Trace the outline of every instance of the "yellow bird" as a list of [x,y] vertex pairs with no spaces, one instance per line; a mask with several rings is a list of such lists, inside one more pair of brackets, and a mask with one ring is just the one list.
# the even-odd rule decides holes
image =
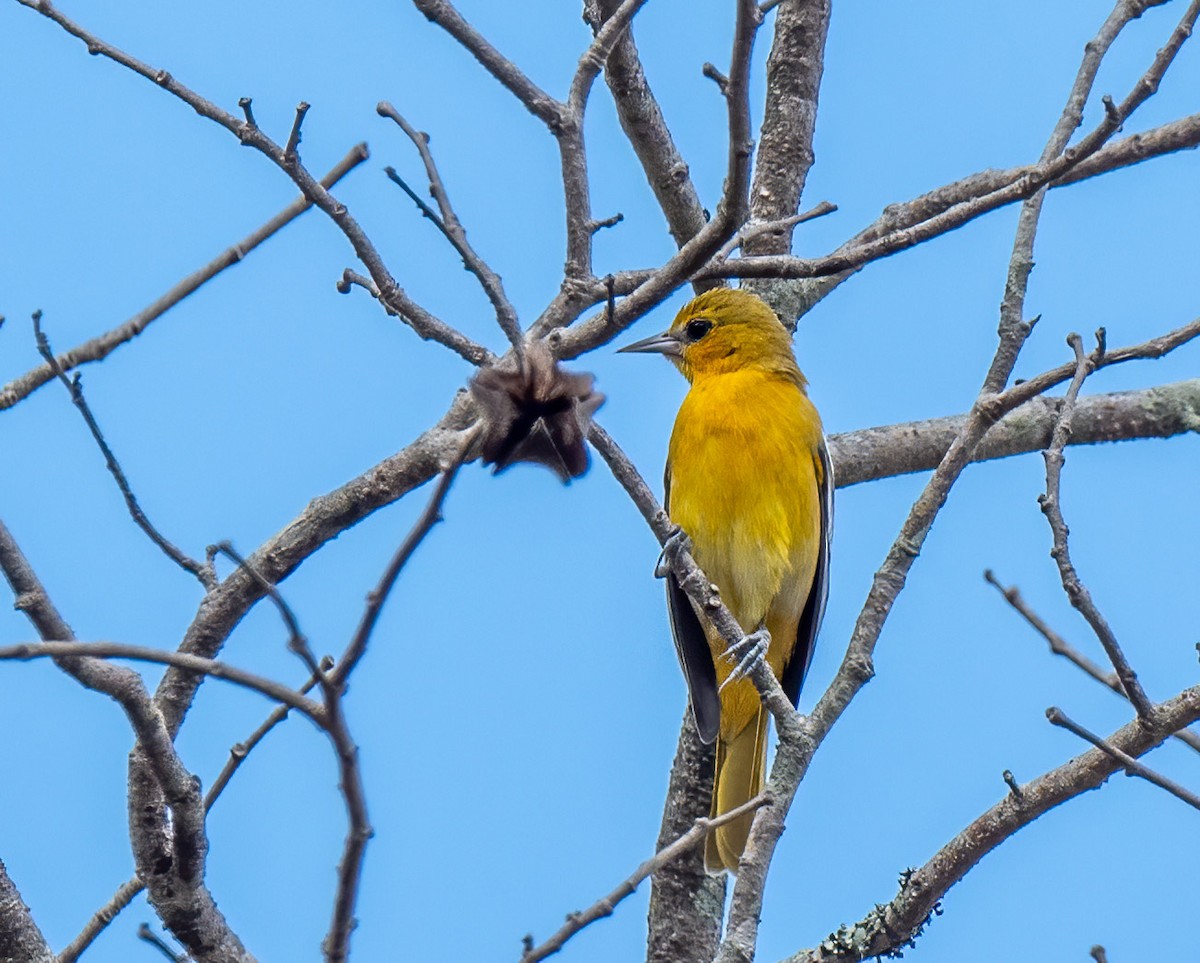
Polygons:
[[[672,633],[687,681],[695,724],[704,743],[716,742],[716,765],[711,814],[724,814],[759,794],[765,781],[768,712],[751,680],[744,676],[746,650],[762,658],[762,636],[753,635],[765,627],[771,639],[764,655],[794,705],[810,662],[828,591],[833,479],[819,415],[806,393],[806,381],[794,358],[789,333],[766,302],[745,291],[714,288],[685,305],[666,332],[630,345],[622,351],[662,353],[679,368],[691,384],[674,423],[666,470],[666,506],[673,521],[689,539],[694,560],[719,588],[724,602],[749,637],[745,651],[727,654],[725,643],[668,573],[667,592]],[[750,831],[752,813],[715,830],[707,839],[705,861],[710,872],[735,871]]]

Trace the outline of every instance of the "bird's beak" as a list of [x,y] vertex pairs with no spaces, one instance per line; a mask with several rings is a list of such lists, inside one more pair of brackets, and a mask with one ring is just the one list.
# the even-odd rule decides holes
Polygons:
[[667,331],[633,343],[619,349],[618,353],[657,353],[672,357],[682,357],[682,347],[678,338],[672,332]]

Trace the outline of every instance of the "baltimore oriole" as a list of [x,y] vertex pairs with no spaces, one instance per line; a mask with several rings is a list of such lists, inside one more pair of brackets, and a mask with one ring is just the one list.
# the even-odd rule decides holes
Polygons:
[[[827,599],[834,482],[819,415],[806,394],[806,381],[794,358],[789,333],[766,302],[745,291],[715,288],[696,297],[680,311],[667,331],[621,350],[664,354],[692,384],[675,419],[666,468],[666,506],[673,521],[690,540],[692,554],[746,634],[765,628],[771,637],[765,658],[795,705],[808,667]],[[735,672],[722,639],[668,573],[667,594],[672,633],[688,685],[694,719],[702,741],[717,744],[712,816],[727,812],[759,794],[765,780],[768,712],[751,680]],[[706,866],[711,871],[736,870],[753,819],[749,814],[715,830],[706,841]]]

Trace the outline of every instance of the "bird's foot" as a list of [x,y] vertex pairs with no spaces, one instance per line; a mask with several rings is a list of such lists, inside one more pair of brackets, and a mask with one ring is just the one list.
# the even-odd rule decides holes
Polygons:
[[691,538],[680,528],[676,527],[672,534],[665,541],[654,571],[654,576],[659,579],[664,578],[669,574],[671,566],[671,560],[684,552],[691,553],[693,546]]
[[733,669],[720,687],[720,692],[731,684],[750,675],[756,664],[765,659],[770,643],[770,634],[763,626],[757,630],[745,636],[738,642],[726,649],[722,656],[727,661],[735,664]]

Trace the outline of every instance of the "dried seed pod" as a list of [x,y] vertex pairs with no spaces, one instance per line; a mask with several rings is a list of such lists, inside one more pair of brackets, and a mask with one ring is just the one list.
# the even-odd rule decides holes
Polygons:
[[590,374],[568,372],[561,368],[543,343],[534,343],[525,347],[523,364],[511,357],[500,364],[481,369],[471,381],[470,390],[483,415],[484,427],[480,444],[484,462],[494,465],[497,473],[520,461],[539,463],[551,469],[565,482],[586,472],[589,464],[586,437],[591,417],[604,401],[604,396],[593,390],[594,377]]

